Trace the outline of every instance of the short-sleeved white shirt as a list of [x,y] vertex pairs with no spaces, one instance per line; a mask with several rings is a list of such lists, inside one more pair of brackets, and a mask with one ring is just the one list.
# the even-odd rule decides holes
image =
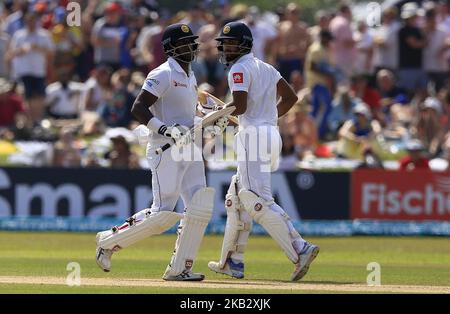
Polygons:
[[228,83],[231,92],[238,91],[244,91],[248,93],[247,102],[247,109],[245,113],[239,116],[240,129],[250,126],[271,125],[276,126],[278,121],[277,100],[277,83],[282,78],[279,72],[272,66],[254,57],[252,52],[240,58],[231,68],[228,75]]
[[[189,77],[175,59],[169,57],[167,61],[150,72],[147,77],[142,88],[159,98],[149,109],[153,116],[157,118],[168,126],[175,124],[175,123],[189,127],[193,126],[196,113],[196,107],[198,98],[197,93],[197,82],[194,73],[190,69]],[[150,140],[167,139],[158,134],[150,134]]]
[[446,29],[440,26],[438,26],[429,36],[428,44],[424,49],[423,53],[424,67],[425,71],[432,72],[444,72],[448,71],[448,62],[447,55],[440,52],[445,45],[450,36]]
[[[12,61],[13,73],[14,78],[18,78],[29,75],[42,78],[46,77],[47,71],[47,56],[41,52],[33,51],[20,56],[16,56]],[[15,50],[26,45],[37,45],[46,48],[50,50],[54,50],[54,45],[48,31],[39,27],[34,33],[29,33],[27,29],[22,29],[16,32],[12,38],[11,43],[11,48]]]

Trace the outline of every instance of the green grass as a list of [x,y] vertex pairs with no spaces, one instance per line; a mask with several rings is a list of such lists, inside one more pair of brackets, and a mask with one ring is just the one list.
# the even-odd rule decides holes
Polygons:
[[[429,285],[450,286],[450,243],[449,238],[355,237],[307,238],[321,247],[321,252],[302,282],[321,284],[364,284],[369,273],[366,269],[368,262],[378,262],[381,266],[381,281],[383,285]],[[65,269],[69,262],[78,262],[81,266],[81,276],[85,278],[147,278],[160,279],[171,256],[175,239],[175,235],[166,235],[149,238],[114,255],[112,272],[104,273],[98,268],[94,260],[95,250],[95,234],[0,232],[0,276],[54,276],[65,278],[69,272]],[[246,280],[256,281],[261,280],[287,282],[293,269],[292,265],[273,240],[262,236],[251,236],[246,253]],[[92,286],[72,287],[53,285],[0,284],[0,293],[156,293],[239,293],[238,289],[211,289],[135,287],[96,287]],[[208,261],[217,259],[220,253],[222,236],[207,236],[203,242],[194,269],[206,274],[208,280],[222,280],[226,282],[233,282],[223,276],[210,272],[207,268]],[[276,290],[246,291],[246,293],[287,293],[292,291]],[[307,292],[298,290],[294,293]]]

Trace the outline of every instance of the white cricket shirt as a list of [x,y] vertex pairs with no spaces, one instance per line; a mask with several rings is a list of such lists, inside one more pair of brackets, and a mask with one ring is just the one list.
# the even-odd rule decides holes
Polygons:
[[278,71],[272,66],[254,57],[252,52],[241,57],[231,68],[228,75],[228,82],[231,92],[238,91],[244,91],[248,93],[247,104],[247,109],[245,113],[239,116],[240,129],[250,126],[270,125],[277,126],[278,117],[277,104],[277,83],[282,77]]
[[[196,112],[197,98],[197,81],[191,68],[189,77],[174,58],[169,57],[167,61],[156,68],[149,73],[142,88],[159,98],[149,109],[153,116],[157,118],[168,126],[170,126],[176,123],[186,126],[190,128],[194,125],[194,119]],[[164,136],[151,132],[150,136],[150,140],[168,140]]]

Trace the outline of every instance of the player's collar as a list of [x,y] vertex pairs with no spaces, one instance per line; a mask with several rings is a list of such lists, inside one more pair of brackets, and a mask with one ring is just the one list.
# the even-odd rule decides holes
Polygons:
[[[168,60],[170,67],[171,67],[178,72],[182,73],[186,75],[186,73],[177,61],[171,57],[169,57]],[[190,64],[189,67],[189,72],[192,73],[191,66]]]
[[249,53],[244,55],[238,59],[235,63],[236,65],[236,63],[240,63],[250,59],[253,59],[254,57],[253,53],[251,52]]

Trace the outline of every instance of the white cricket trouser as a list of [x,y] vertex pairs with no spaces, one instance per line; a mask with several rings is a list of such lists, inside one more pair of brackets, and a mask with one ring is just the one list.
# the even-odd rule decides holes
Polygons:
[[195,192],[202,188],[206,187],[206,181],[204,163],[203,161],[196,161],[174,160],[170,151],[175,148],[173,147],[167,150],[160,155],[155,155],[155,150],[163,145],[157,144],[153,145],[149,144],[147,148],[147,157],[152,174],[152,180],[153,202],[151,208],[151,212],[164,211],[173,211],[180,196],[181,196],[185,207],[191,200]]
[[237,175],[238,174],[239,189],[244,188],[253,192],[268,201],[273,200],[271,188],[271,172],[276,170],[278,166],[280,153],[281,153],[282,141],[277,127],[268,125],[254,127],[248,127],[238,132],[235,137],[235,149],[237,153],[238,163]]
[[[238,163],[237,176],[238,174],[238,189],[244,189],[249,190],[256,194],[260,197],[269,202],[274,201],[271,188],[271,172],[275,171],[278,167],[282,144],[281,137],[277,127],[268,125],[256,127],[251,126],[239,131],[235,137],[235,149],[237,153]],[[268,207],[283,216],[286,212],[277,204],[274,202]],[[304,240],[300,237],[293,241],[297,253],[303,246]],[[291,232],[296,230],[289,220],[288,227]]]

